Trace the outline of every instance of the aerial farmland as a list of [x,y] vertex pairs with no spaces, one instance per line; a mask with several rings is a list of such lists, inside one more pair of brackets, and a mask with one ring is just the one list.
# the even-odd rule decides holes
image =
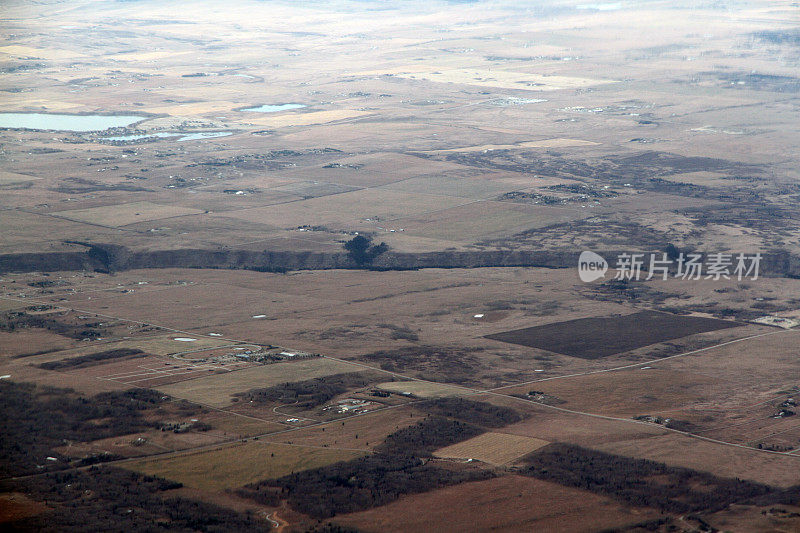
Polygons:
[[800,529],[800,171],[800,55],[796,2],[507,2],[503,1],[313,2],[188,0],[179,2],[6,1],[0,23],[0,528],[12,531],[253,531],[307,532],[508,531],[595,532],[795,531]]

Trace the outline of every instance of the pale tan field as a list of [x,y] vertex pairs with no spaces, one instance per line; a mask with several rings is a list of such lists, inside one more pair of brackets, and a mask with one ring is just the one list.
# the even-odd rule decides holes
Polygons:
[[82,57],[85,55],[76,51],[53,48],[41,48],[19,45],[0,46],[0,53],[22,58],[32,57],[35,58],[59,60],[69,59],[76,57]]
[[84,106],[78,103],[60,101],[54,98],[35,97],[33,98],[22,98],[18,96],[11,95],[3,97],[7,102],[6,106],[10,110],[17,110],[21,112],[29,110],[31,108],[45,110],[49,112],[61,112],[72,113],[84,111],[86,110]]
[[729,179],[725,179],[726,175],[722,173],[708,172],[691,172],[661,176],[661,178],[672,182],[681,183],[685,183],[702,186],[721,187],[729,186],[736,181]]
[[467,483],[422,494],[408,496],[388,505],[365,511],[336,517],[335,523],[358,528],[368,532],[443,531],[487,530],[512,533],[522,531],[539,531],[546,532],[567,531],[587,533],[603,528],[619,528],[655,519],[659,512],[645,508],[631,508],[607,498],[581,490],[522,476],[510,475],[486,481]]
[[4,299],[0,299],[0,311],[6,311],[14,309],[27,307],[29,305],[25,302],[21,301]]
[[692,373],[676,372],[660,369],[660,365],[653,365],[658,368],[624,370],[593,375],[577,376],[569,379],[545,381],[520,387],[506,389],[508,393],[525,395],[531,390],[544,392],[564,402],[558,406],[594,413],[619,416],[633,416],[650,414],[665,409],[673,409],[712,402],[718,400],[730,401],[730,384],[723,380]]
[[378,384],[376,388],[401,394],[406,393],[410,393],[411,395],[423,398],[437,398],[457,396],[467,394],[471,392],[465,389],[444,384],[421,381],[399,381],[395,382],[389,382]]
[[0,245],[4,252],[40,252],[44,249],[56,251],[63,248],[63,243],[53,243],[51,239],[66,240],[79,240],[90,235],[95,235],[102,238],[111,238],[112,230],[86,224],[88,223],[62,219],[56,220],[52,217],[44,214],[28,213],[24,212],[9,214],[5,211],[0,219],[0,229],[3,233],[3,239]]
[[72,220],[105,226],[118,227],[145,221],[157,220],[172,217],[202,213],[201,210],[182,207],[162,205],[150,202],[134,202],[126,204],[114,205],[83,209],[53,212],[54,215]]
[[473,85],[504,89],[518,89],[532,91],[551,91],[575,88],[580,88],[613,83],[617,82],[613,80],[608,80],[552,75],[537,74],[499,70],[461,69],[450,69],[432,72],[420,72],[400,73],[396,75],[401,78],[418,79],[441,83]]
[[350,227],[366,227],[373,228],[404,216],[421,214],[436,211],[468,202],[470,200],[444,196],[421,194],[405,194],[393,191],[379,191],[375,189],[368,189],[336,195],[331,197],[316,198],[289,204],[227,212],[224,216],[287,228],[305,225],[326,225]]
[[203,416],[203,421],[209,423],[213,428],[211,431],[218,435],[222,435],[224,439],[235,438],[242,438],[261,435],[286,429],[286,425],[280,422],[262,420],[245,416],[231,416],[228,412],[220,411],[213,411]]
[[541,227],[575,220],[588,217],[591,213],[572,208],[536,206],[528,206],[503,202],[483,201],[434,212],[423,217],[407,217],[394,222],[394,226],[401,228],[410,234],[455,241],[472,241],[515,232],[527,228]]
[[425,152],[426,153],[455,152],[481,152],[495,150],[510,150],[524,148],[553,148],[583,146],[591,146],[601,144],[594,142],[585,140],[561,138],[556,138],[537,141],[525,141],[513,144],[500,145],[494,144],[489,144],[477,146],[471,146],[460,148],[456,148]]
[[40,178],[23,174],[11,172],[0,171],[0,186],[9,185],[14,185],[29,182]]
[[599,444],[593,447],[605,452],[653,460],[672,465],[709,472],[721,477],[735,477],[781,487],[788,487],[796,484],[800,458],[796,456],[760,453],[756,450],[718,445],[681,435],[665,435],[646,439]]
[[340,121],[363,116],[371,114],[366,111],[350,110],[345,109],[341,110],[334,110],[303,113],[286,113],[279,116],[271,116],[254,118],[250,118],[260,113],[249,112],[246,121],[253,124],[270,127],[278,127],[305,126]]
[[[168,335],[148,338],[135,338],[118,343],[115,347],[127,347],[140,349],[140,350],[157,355],[168,355],[207,348],[211,348],[230,345],[229,341],[212,338],[205,336],[195,336],[176,333]],[[194,341],[182,341],[174,340],[177,338],[190,338]]]
[[475,199],[491,199],[503,193],[515,190],[514,185],[500,179],[491,179],[494,175],[486,176],[466,177],[453,173],[442,175],[425,176],[406,179],[382,186],[382,188],[412,193],[422,193],[454,196]]
[[289,474],[323,466],[340,461],[347,461],[367,454],[361,451],[287,445],[252,440],[244,444],[236,444],[202,452],[192,452],[162,459],[142,460],[125,464],[126,468],[150,475],[155,475],[183,483],[189,487],[215,491],[237,488],[250,483],[281,477]]
[[231,404],[233,394],[256,388],[264,388],[286,382],[298,381],[340,373],[356,372],[364,368],[358,366],[322,358],[316,358],[308,360],[263,365],[223,374],[213,375],[161,387],[157,389],[172,396],[216,407],[224,407]]
[[243,288],[227,284],[186,282],[186,277],[190,280],[195,276],[186,276],[177,283],[167,287],[140,289],[127,293],[100,293],[75,299],[74,305],[82,309],[135,320],[146,314],[153,323],[181,330],[199,328],[202,333],[231,324],[251,325],[258,330],[260,322],[270,322],[288,317],[285,310],[290,309],[294,312],[302,310],[308,311],[330,306],[331,302],[307,296],[285,294],[277,291],[263,290],[254,286]]
[[502,433],[489,432],[467,440],[435,451],[434,456],[445,458],[472,459],[494,465],[504,465],[550,443],[544,440]]
[[[39,386],[73,389],[82,395],[91,396],[102,392],[126,390],[131,387],[121,383],[109,380],[100,380],[95,377],[79,372],[66,376],[63,372],[49,371],[31,365],[35,362],[26,357],[17,359],[15,358],[3,360],[3,368],[0,375],[9,375],[11,381],[33,383]],[[39,347],[39,350],[66,348],[73,346],[78,343],[71,343],[71,345],[57,345],[57,340],[42,336],[23,333],[14,335],[18,338],[9,340],[26,342],[26,346],[21,350],[14,350],[18,353],[31,354],[31,346]],[[0,342],[4,341],[7,334],[0,332]],[[7,342],[6,346],[11,349],[15,348],[13,344]],[[0,355],[6,355],[1,350]]]
[[167,58],[173,59],[189,52],[156,51],[152,51],[150,52],[133,52],[109,55],[108,58],[119,61],[132,62],[149,61]]
[[236,102],[216,101],[214,102],[203,102],[164,106],[152,107],[147,110],[152,113],[163,113],[179,117],[192,117],[200,115],[204,115],[210,113],[231,113],[233,108],[236,107]]
[[425,418],[426,414],[412,406],[395,407],[380,411],[372,412],[338,421],[334,421],[324,426],[315,426],[297,429],[280,435],[270,436],[269,440],[292,444],[318,446],[333,448],[343,448],[372,450],[381,444],[387,436],[403,428],[413,425]]
[[800,331],[771,328],[768,335],[705,351],[697,356],[671,360],[665,363],[664,367],[677,371],[709,375],[716,379],[723,379],[731,383],[734,391],[740,391],[736,404],[745,405],[763,399],[757,395],[789,387],[800,378],[800,372],[795,365],[800,349],[795,340],[800,337]]
[[[361,154],[337,158],[333,162],[351,170],[324,169],[338,180],[348,180],[343,182],[349,184],[349,180],[359,178],[359,174],[368,174],[361,179],[369,179],[369,185],[374,186],[380,184],[380,177],[387,179],[391,178],[395,181],[421,175],[439,175],[446,173],[458,172],[458,176],[470,172],[467,168],[452,162],[427,160],[410,154],[403,154],[386,151],[377,153]],[[354,172],[347,165],[353,165],[358,167],[358,171]]]
[[[66,349],[51,353],[31,357],[27,361],[38,364],[45,362],[55,361],[99,352],[123,349],[137,349],[149,354],[160,356],[166,356],[203,349],[211,349],[221,346],[230,346],[231,342],[205,336],[173,333],[168,335],[132,335],[128,338],[123,340],[115,340],[91,344],[83,343],[74,348]],[[196,340],[189,342],[173,340],[177,338],[191,338]]]
[[[67,349],[76,345],[77,341],[69,339],[46,330],[36,329],[29,329],[24,331],[10,332],[0,331],[0,355],[5,356],[14,356]],[[4,311],[14,310],[19,308],[13,307],[7,307]]]

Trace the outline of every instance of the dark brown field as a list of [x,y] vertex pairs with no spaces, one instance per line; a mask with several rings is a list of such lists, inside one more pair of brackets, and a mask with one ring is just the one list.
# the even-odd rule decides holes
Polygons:
[[740,326],[734,322],[698,317],[680,316],[650,311],[644,311],[617,317],[586,318],[509,331],[485,336],[486,338],[503,342],[542,349],[584,359],[595,359],[699,333]]
[[510,475],[499,479],[469,483],[436,491],[428,494],[407,497],[389,505],[368,511],[336,517],[333,521],[338,524],[354,527],[367,532],[392,531],[457,531],[461,530],[518,532],[523,531],[561,531],[590,532],[602,528],[619,528],[647,521],[659,516],[657,512],[648,509],[626,508],[606,499],[586,492],[520,476]]

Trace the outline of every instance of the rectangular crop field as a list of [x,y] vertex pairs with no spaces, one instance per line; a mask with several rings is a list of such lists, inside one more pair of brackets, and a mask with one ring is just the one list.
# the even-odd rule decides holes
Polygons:
[[177,206],[163,205],[145,201],[130,203],[56,212],[52,214],[68,219],[105,226],[118,227],[145,221],[149,221],[190,214],[198,214],[203,212],[202,210]]
[[406,233],[431,238],[461,242],[470,242],[491,237],[511,234],[535,228],[564,223],[588,217],[587,213],[578,209],[544,206],[530,206],[487,200],[453,207],[426,214],[422,216],[414,215],[394,221],[394,226],[402,227]]
[[397,74],[399,78],[418,79],[441,83],[474,85],[502,89],[545,91],[580,88],[617,82],[614,80],[596,79],[565,76],[534,74],[530,73],[499,70],[477,69],[452,69],[448,70],[438,70],[434,72],[416,72]]
[[218,407],[223,407],[231,404],[233,395],[238,392],[244,392],[256,388],[264,388],[283,383],[310,379],[340,373],[361,371],[364,367],[324,358],[315,358],[307,360],[261,365],[223,374],[217,374],[160,387],[157,389],[178,398]]
[[273,127],[304,126],[316,124],[320,124],[354,118],[370,114],[368,111],[364,111],[343,109],[344,110],[332,110],[301,113],[289,113],[272,116],[252,118],[248,117],[247,122],[262,126]]
[[365,452],[283,444],[277,444],[251,440],[246,443],[160,459],[138,461],[127,464],[126,468],[150,475],[155,475],[180,482],[189,487],[207,490],[224,490],[267,479],[277,478],[299,471],[325,466],[336,462],[350,460],[365,455]]
[[489,432],[435,451],[434,456],[446,458],[475,459],[493,465],[503,465],[549,444],[548,441],[524,436]]
[[596,359],[646,346],[695,334],[740,326],[737,322],[699,317],[674,315],[655,311],[643,311],[638,313],[622,316],[586,318],[503,332],[486,336],[486,338],[503,342],[537,348],[584,359]]
[[224,212],[225,216],[279,227],[292,228],[303,225],[331,225],[351,227],[356,224],[363,223],[366,219],[383,221],[396,219],[406,216],[416,216],[468,203],[470,200],[451,197],[373,189],[365,189],[336,195],[279,205]]
[[590,492],[518,475],[506,475],[489,480],[461,484],[420,494],[409,495],[387,505],[356,513],[337,515],[334,519],[337,524],[365,531],[399,532],[416,531],[485,531],[515,533],[522,531],[543,533],[560,531],[583,532],[606,530],[626,530],[628,526],[658,518],[659,511],[640,507],[636,508]]
[[501,145],[493,144],[489,144],[448,149],[428,151],[423,152],[434,154],[448,152],[482,152],[492,150],[509,150],[529,148],[557,148],[583,146],[593,146],[601,143],[578,139],[562,138],[553,138],[536,141],[527,141],[514,144],[505,144]]
[[33,176],[11,172],[4,171],[0,171],[0,186],[9,185],[16,185],[16,184],[28,182],[36,180],[40,178]]
[[398,381],[396,382],[388,382],[379,384],[376,387],[382,390],[397,393],[409,393],[417,397],[424,398],[439,398],[463,395],[471,392],[467,389],[451,385],[422,381]]
[[16,300],[12,300],[0,299],[0,312],[9,310],[22,308],[26,307],[31,304],[27,302],[21,302]]

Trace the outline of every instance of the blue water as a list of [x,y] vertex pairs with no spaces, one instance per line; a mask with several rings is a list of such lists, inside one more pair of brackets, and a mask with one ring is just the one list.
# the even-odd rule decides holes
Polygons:
[[126,141],[150,138],[160,138],[181,136],[177,141],[184,141],[197,140],[229,136],[234,132],[218,131],[214,132],[199,132],[188,134],[176,132],[158,132],[147,134],[136,134],[104,137],[103,140],[112,141]]
[[222,137],[232,135],[233,132],[228,132],[221,131],[217,132],[199,132],[187,135],[178,139],[179,142],[186,141],[203,139],[212,138]]
[[37,113],[0,113],[0,128],[11,128],[35,130],[48,130],[82,132],[100,131],[115,127],[124,127],[143,120],[148,117],[129,115],[112,116],[108,115],[80,115]]
[[165,137],[170,137],[182,135],[181,133],[157,132],[158,133],[125,135],[119,136],[114,136],[104,137],[103,140],[116,141],[125,141],[142,139],[146,138]]
[[256,107],[248,108],[240,110],[242,111],[252,112],[269,113],[283,111],[302,108],[307,107],[303,104],[291,103],[285,104],[275,104],[271,105],[269,104]]

